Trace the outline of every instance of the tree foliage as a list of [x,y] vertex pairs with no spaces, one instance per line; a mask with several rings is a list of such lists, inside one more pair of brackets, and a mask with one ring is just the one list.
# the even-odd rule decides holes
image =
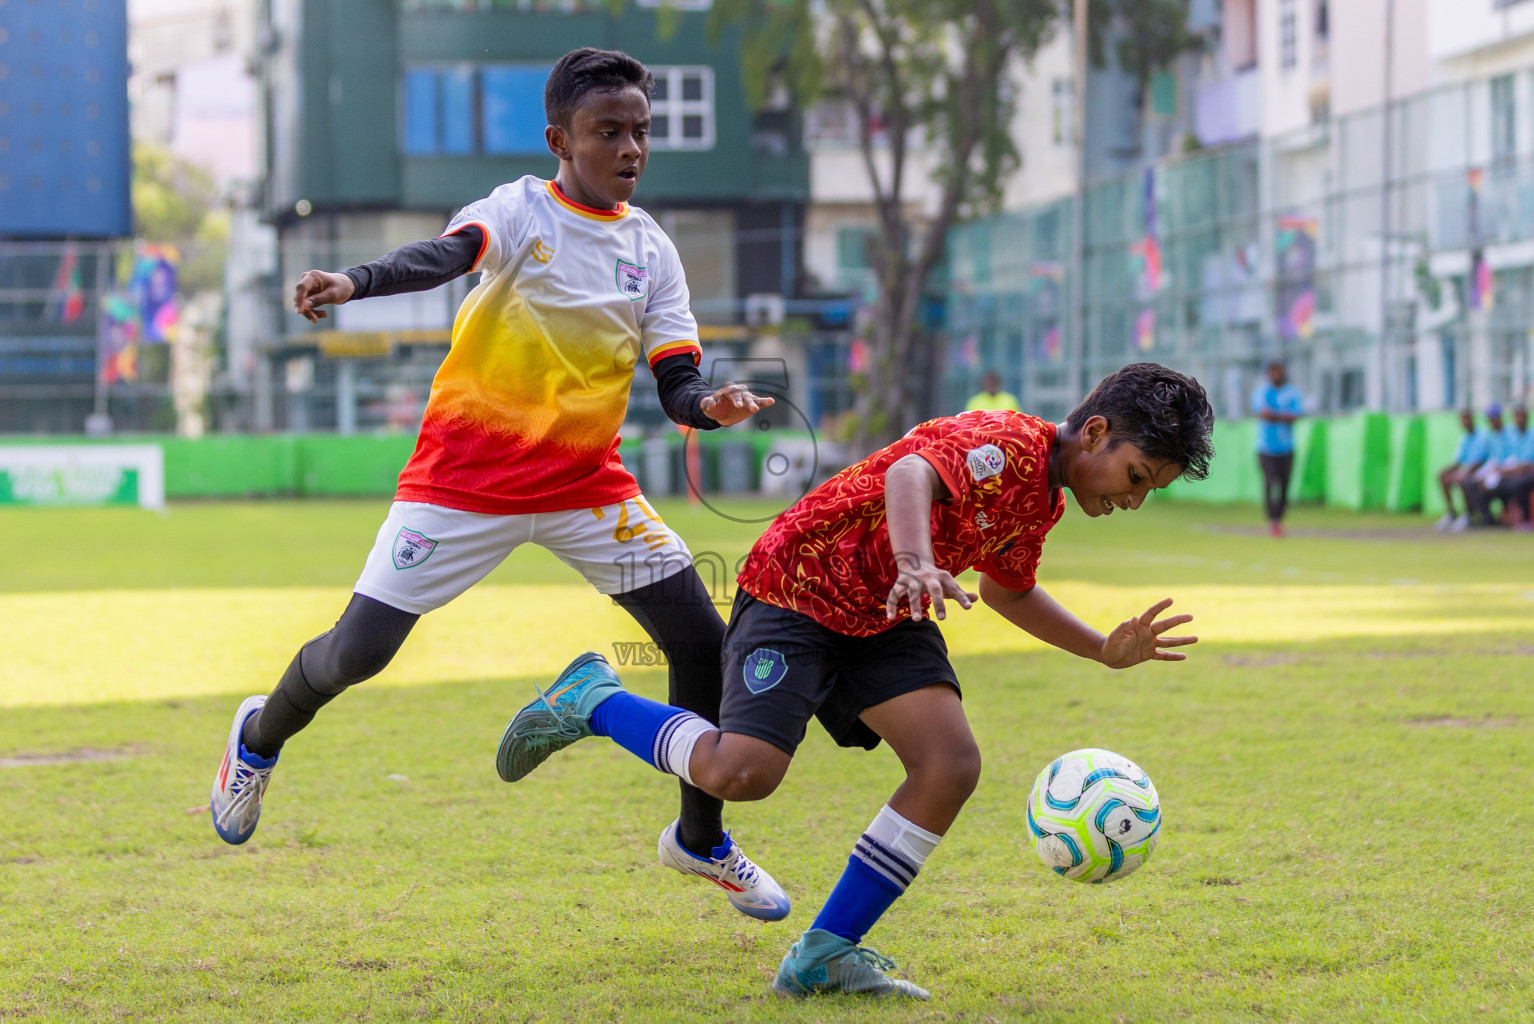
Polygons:
[[149,242],[174,243],[182,248],[181,284],[186,289],[220,287],[230,221],[216,181],[209,171],[161,146],[140,141],[133,146],[133,174],[131,192],[136,236]]
[[1115,54],[1121,68],[1143,85],[1154,72],[1168,66],[1183,52],[1198,45],[1198,39],[1187,31],[1188,0],[1090,0],[1088,27],[1089,58],[1095,67],[1105,67],[1108,28],[1115,25],[1122,27]]
[[[1031,58],[1051,34],[1059,15],[1058,0],[715,0],[712,17],[715,30],[732,23],[743,26],[742,67],[749,98],[759,105],[775,85],[785,85],[804,109],[822,100],[846,101],[856,113],[858,145],[877,216],[877,243],[869,259],[879,285],[868,339],[870,359],[857,399],[858,443],[865,448],[892,440],[914,421],[913,379],[921,370],[912,358],[921,333],[918,312],[932,272],[943,256],[947,232],[957,218],[996,209],[1008,176],[1019,166],[1020,155],[1009,131],[1017,100],[1012,72],[1018,61]],[[914,210],[911,153],[918,146],[935,162],[934,178],[939,191],[934,210],[924,213]]]

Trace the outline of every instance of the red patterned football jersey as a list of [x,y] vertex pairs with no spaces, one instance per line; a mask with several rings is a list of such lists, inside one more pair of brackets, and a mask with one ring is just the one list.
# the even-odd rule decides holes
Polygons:
[[1032,589],[1045,535],[1064,513],[1064,492],[1048,487],[1049,454],[1056,435],[1056,426],[1036,417],[1010,411],[975,411],[922,423],[899,441],[831,478],[778,517],[753,547],[737,583],[760,601],[807,615],[828,628],[845,635],[870,636],[890,628],[884,605],[898,574],[887,528],[884,489],[887,468],[908,454],[918,454],[933,466],[952,495],[948,502],[934,502],[931,527],[935,565],[955,575],[974,567],[1012,591]]

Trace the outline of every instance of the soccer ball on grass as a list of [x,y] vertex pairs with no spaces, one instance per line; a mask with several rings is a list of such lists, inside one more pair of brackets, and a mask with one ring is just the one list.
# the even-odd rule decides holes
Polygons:
[[1074,880],[1097,883],[1125,878],[1147,861],[1157,842],[1161,823],[1159,797],[1147,774],[1133,762],[1113,752],[1096,748],[1083,748],[1058,757],[1039,773],[1026,803],[1027,825],[1038,856],[1058,874]]

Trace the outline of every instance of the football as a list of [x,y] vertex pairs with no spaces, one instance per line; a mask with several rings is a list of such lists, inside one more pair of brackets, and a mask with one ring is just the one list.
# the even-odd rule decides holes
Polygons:
[[1072,880],[1097,883],[1125,878],[1145,863],[1157,843],[1161,822],[1159,796],[1148,775],[1131,760],[1105,749],[1085,748],[1066,753],[1041,770],[1026,802],[1028,832],[1040,859],[1056,873]]

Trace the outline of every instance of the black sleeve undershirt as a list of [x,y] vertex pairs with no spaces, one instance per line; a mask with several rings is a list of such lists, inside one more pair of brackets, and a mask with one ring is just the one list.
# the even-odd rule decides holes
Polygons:
[[[482,228],[471,224],[450,235],[411,243],[394,250],[377,260],[343,271],[355,285],[351,301],[368,297],[428,290],[470,272],[481,251],[484,239]],[[679,424],[705,430],[715,429],[721,425],[703,413],[702,402],[714,392],[698,371],[690,353],[680,353],[660,360],[653,368],[662,407],[670,419]]]
[[652,367],[663,409],[671,420],[679,424],[703,430],[717,429],[720,424],[702,412],[702,402],[715,391],[701,376],[690,353],[680,353],[662,359]]
[[479,226],[470,224],[450,235],[407,244],[370,263],[344,270],[355,286],[351,301],[369,297],[429,290],[470,272],[481,251],[484,241],[483,231]]

